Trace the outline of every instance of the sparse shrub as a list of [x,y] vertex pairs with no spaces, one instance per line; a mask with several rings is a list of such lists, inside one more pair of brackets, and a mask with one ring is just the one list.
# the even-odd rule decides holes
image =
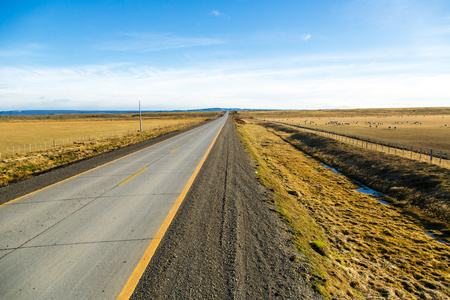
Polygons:
[[324,242],[320,241],[314,241],[310,243],[311,248],[321,255],[324,256],[328,257],[329,255],[329,248]]

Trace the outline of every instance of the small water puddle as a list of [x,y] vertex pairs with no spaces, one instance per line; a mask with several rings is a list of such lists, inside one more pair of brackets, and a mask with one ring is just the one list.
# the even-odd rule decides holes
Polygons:
[[438,239],[434,234],[428,231],[424,231],[425,234],[439,242],[445,244],[447,244],[447,241]]
[[[351,178],[343,174],[334,168],[325,164],[322,161],[321,163],[322,166],[329,169],[338,174],[345,176],[354,182],[360,187],[356,189],[355,190],[355,191],[369,195],[373,195],[373,199],[377,200],[378,202],[385,205],[392,206],[390,203],[379,198],[386,196],[384,194],[378,191],[374,190]],[[434,234],[428,231],[424,231],[425,234],[437,241],[444,244],[447,244],[447,241],[438,239]]]
[[[374,197],[384,196],[384,194],[375,190],[372,189],[354,180],[359,186],[360,184],[360,188],[354,189],[358,192],[360,192],[366,194],[376,196]],[[384,202],[386,202],[385,200]]]
[[379,197],[386,196],[382,193],[372,189],[353,179],[343,174],[334,168],[325,164],[321,161],[321,165],[329,169],[338,174],[343,175],[355,182],[360,187],[356,189],[355,190],[355,191],[366,194],[374,196],[373,198],[378,201],[382,204],[387,205],[392,205],[390,203],[379,198]]
[[372,189],[366,186],[355,180],[352,180],[360,186],[359,188],[355,189],[355,191],[369,195],[373,195],[373,199],[377,200],[379,203],[390,206],[392,205],[388,202],[381,199],[379,198],[385,196],[384,194],[378,191]]
[[338,174],[342,175],[346,176],[334,168],[323,163],[323,162],[319,163],[324,167],[329,169]]

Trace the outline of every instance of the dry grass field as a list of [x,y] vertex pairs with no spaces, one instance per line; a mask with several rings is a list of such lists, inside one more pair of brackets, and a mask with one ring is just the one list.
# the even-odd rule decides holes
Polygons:
[[[0,117],[0,153],[4,156],[12,154],[12,147],[14,147],[15,154],[22,152],[28,152],[36,150],[42,150],[46,149],[55,142],[58,145],[65,145],[91,138],[97,138],[114,136],[133,133],[138,131],[140,127],[138,114],[102,115],[81,115],[63,115],[41,116]],[[185,124],[193,124],[197,122],[197,113],[146,113],[142,115],[142,121],[143,131]],[[217,113],[201,112],[198,117],[198,121],[201,122],[207,118],[214,117]]]
[[400,149],[404,146],[410,150],[412,146],[416,152],[422,148],[427,154],[431,148],[435,154],[442,152],[446,154],[446,157],[450,157],[450,108],[416,108],[414,109],[376,109],[342,110],[298,111],[269,111],[244,112],[241,116],[274,121],[337,133],[362,139],[366,139],[386,144],[397,145]]
[[[139,133],[139,115],[78,115],[74,116],[68,115],[46,116],[8,117],[0,119],[0,140],[5,147],[16,144],[14,156],[11,148],[9,148],[9,156],[4,151],[0,163],[0,186],[4,186],[9,184],[69,163],[94,156],[120,148],[147,140],[172,132],[184,129],[203,122],[208,119],[217,117],[220,113],[212,112],[199,113],[198,118],[196,113],[171,113],[149,114],[143,115],[143,131]],[[57,145],[53,148],[53,139]],[[24,143],[26,151],[22,150]],[[19,144],[22,149],[18,152]]]
[[328,299],[450,299],[450,273],[448,263],[450,259],[450,247],[432,238],[425,233],[425,228],[411,215],[405,214],[401,208],[383,204],[369,195],[356,191],[357,186],[354,181],[325,167],[317,160],[303,153],[286,140],[290,133],[281,133],[250,119],[244,119],[247,124],[237,125],[241,136],[249,152],[257,161],[257,171],[260,181],[274,192],[273,200],[279,214],[287,224],[299,253],[297,260],[309,263],[309,269],[301,271],[302,276],[308,275],[312,285]]

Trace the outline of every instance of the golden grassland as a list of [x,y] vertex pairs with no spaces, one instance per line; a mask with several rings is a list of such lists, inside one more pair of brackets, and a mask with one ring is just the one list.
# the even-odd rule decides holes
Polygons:
[[243,112],[242,116],[279,122],[332,132],[363,139],[367,139],[410,149],[412,146],[416,152],[421,148],[428,153],[431,148],[436,153],[442,152],[450,156],[450,108],[412,108],[410,109],[363,109],[341,110],[295,111],[263,111]]
[[[293,128],[288,125],[283,125],[264,122],[260,124],[278,135],[298,149],[327,164],[370,187],[392,197],[391,201],[397,206],[409,209],[413,207],[428,215],[450,223],[450,170],[446,168],[397,156],[390,155],[380,152],[353,146],[328,138]],[[450,237],[450,229],[443,233]],[[441,227],[436,223],[434,227]]]
[[[196,113],[181,113],[177,115],[163,116],[146,115],[143,121],[143,132],[131,131],[129,134],[127,129],[122,135],[111,136],[107,134],[101,136],[97,133],[106,129],[110,131],[126,128],[132,121],[126,119],[135,117],[126,115],[110,116],[107,121],[104,116],[94,116],[90,121],[86,116],[73,118],[69,116],[58,116],[44,120],[35,117],[25,122],[21,120],[8,120],[4,122],[6,127],[23,128],[23,124],[29,122],[27,132],[22,135],[21,143],[32,143],[33,132],[36,137],[48,140],[49,136],[55,137],[67,128],[65,138],[69,132],[74,133],[73,138],[77,134],[91,137],[82,141],[73,139],[70,143],[60,146],[18,154],[8,157],[2,156],[0,163],[0,187],[32,176],[66,164],[91,157],[130,145],[139,143],[150,139],[187,128],[203,122],[210,118],[217,117],[220,113],[200,113],[198,119]],[[14,139],[14,131],[9,131],[9,135],[2,135],[9,140]],[[30,124],[36,124],[35,128]]]
[[[14,116],[9,116],[0,117],[0,151],[4,157],[7,153],[12,154],[12,147],[15,146],[15,153],[19,151],[23,152],[24,144],[26,152],[30,152],[30,144],[32,150],[44,149],[44,142],[46,148],[53,144],[53,139],[59,145],[90,138],[99,137],[108,137],[112,135],[125,134],[133,133],[140,129],[139,118],[139,114],[112,114],[85,115],[79,114],[73,115],[69,115],[22,116],[18,117]],[[142,114],[142,124],[143,130],[150,130],[164,127],[197,122],[197,113],[188,112],[190,113],[148,113]],[[203,121],[207,118],[214,117],[218,113],[210,112],[200,112],[198,116],[198,121]]]
[[257,170],[260,181],[274,192],[273,200],[279,214],[290,227],[295,244],[299,252],[299,262],[310,265],[308,270],[304,270],[314,288],[330,299],[448,299],[450,295],[450,275],[448,263],[450,259],[450,247],[429,237],[414,217],[406,214],[399,208],[382,204],[368,195],[355,191],[356,186],[353,181],[321,165],[319,161],[305,154],[279,136],[252,120],[246,119],[247,125],[237,125],[241,137],[250,153],[256,160],[258,165]]

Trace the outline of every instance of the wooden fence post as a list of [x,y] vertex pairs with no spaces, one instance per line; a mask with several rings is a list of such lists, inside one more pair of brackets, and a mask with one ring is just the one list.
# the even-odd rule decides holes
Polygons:
[[433,155],[433,149],[430,149],[430,163],[432,163]]

